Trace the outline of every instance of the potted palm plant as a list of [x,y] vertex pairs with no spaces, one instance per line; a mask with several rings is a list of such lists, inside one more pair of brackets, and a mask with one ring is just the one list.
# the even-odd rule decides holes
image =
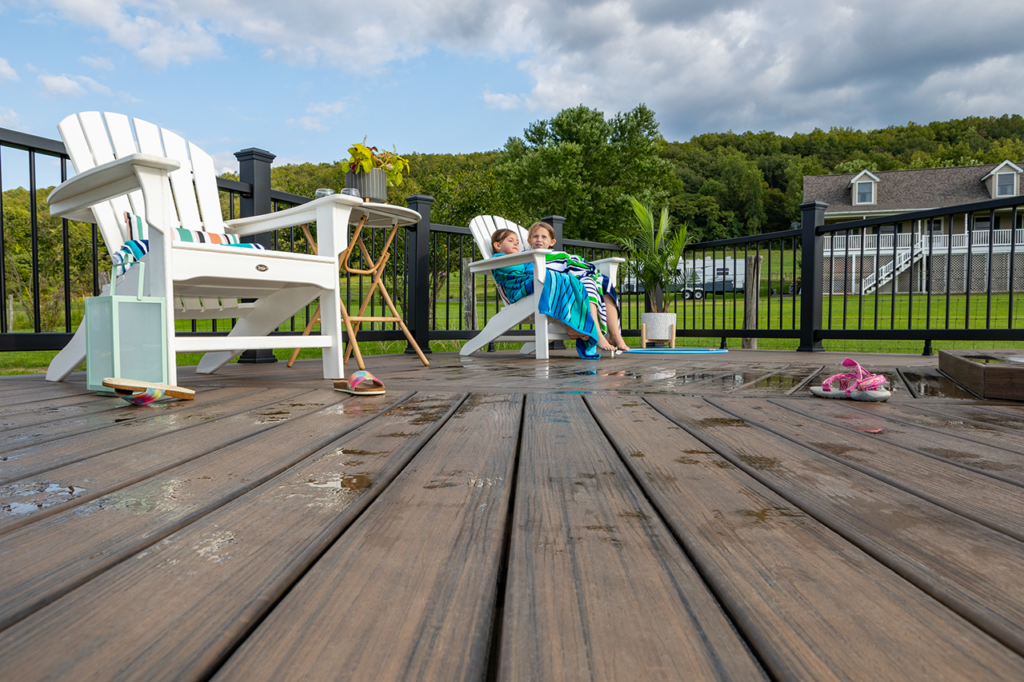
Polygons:
[[674,348],[676,314],[666,311],[665,294],[670,285],[677,281],[680,258],[689,241],[687,224],[672,226],[667,205],[662,207],[659,219],[649,206],[643,204],[634,197],[628,196],[636,221],[631,228],[623,234],[612,235],[611,239],[621,245],[627,257],[625,272],[645,293],[646,312],[641,315],[641,337],[644,344],[648,340],[669,341]]
[[349,150],[348,169],[346,173],[346,187],[356,188],[362,197],[369,200],[384,203],[387,198],[387,186],[400,186],[409,167],[408,161],[394,152],[382,151],[375,147],[365,146],[366,138],[362,143],[355,143]]

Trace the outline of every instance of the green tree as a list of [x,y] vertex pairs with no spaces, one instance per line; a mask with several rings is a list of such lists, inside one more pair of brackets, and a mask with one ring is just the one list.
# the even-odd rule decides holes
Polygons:
[[632,195],[647,203],[662,203],[667,198],[672,166],[659,155],[664,145],[653,111],[642,105],[606,120],[602,112],[582,106],[563,110],[549,120],[536,121],[526,129],[522,138],[512,137],[506,144],[497,171],[499,179],[520,201],[532,218],[553,214],[565,216],[565,237],[596,240],[601,233],[618,231],[630,218],[630,206],[625,195]]

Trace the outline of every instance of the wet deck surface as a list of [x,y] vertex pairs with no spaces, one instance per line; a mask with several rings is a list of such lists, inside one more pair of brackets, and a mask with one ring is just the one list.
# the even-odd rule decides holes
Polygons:
[[214,377],[182,373],[179,383],[197,390],[196,400],[138,408],[86,392],[82,375],[51,385],[38,376],[0,378],[0,674],[3,679],[278,680],[370,679],[629,680],[1006,680],[1024,677],[1024,403],[981,401],[939,374],[935,357],[864,355],[857,359],[889,378],[893,397],[882,405],[812,398],[806,385],[838,371],[838,355],[740,351],[707,356],[627,356],[590,363],[561,352],[545,363],[513,354],[435,355],[425,370],[413,356],[370,357],[367,366],[389,386],[385,397],[347,397],[320,378],[320,363],[230,366]]

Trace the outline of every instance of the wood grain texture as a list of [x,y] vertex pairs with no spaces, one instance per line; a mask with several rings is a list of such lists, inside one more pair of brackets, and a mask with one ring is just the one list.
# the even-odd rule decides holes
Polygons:
[[[6,671],[19,679],[90,678],[153,680],[205,680],[233,647],[353,520],[389,484],[427,440],[465,398],[464,394],[419,395],[389,410],[258,487],[109,570],[8,631],[0,655]],[[62,641],[60,652],[51,651],[45,642]]]
[[[802,416],[799,412],[766,402],[721,398],[708,398],[709,403],[761,428],[771,431],[796,444],[805,446],[885,482],[1024,542],[1024,487],[993,478],[877,439],[875,435],[848,430]],[[790,400],[789,404],[807,402]]]
[[139,445],[166,434],[180,434],[193,427],[274,403],[305,392],[294,388],[259,390],[249,388],[226,388],[210,392],[198,401],[175,401],[145,407],[153,412],[146,420],[130,420],[124,424],[116,424],[81,437],[66,437],[48,442],[28,445],[0,455],[0,482],[10,482],[86,459],[119,448]]
[[[891,486],[836,461],[756,427],[699,399],[689,398],[667,399],[656,395],[645,400],[763,484],[938,600],[1018,653],[1024,652],[1024,585],[1019,579],[1019,567],[1024,564],[1024,544]],[[966,626],[952,614],[943,615],[938,608],[932,618],[942,637],[949,636],[950,628],[961,633],[946,642],[932,640],[939,649],[958,652],[958,656],[999,656],[999,647],[977,635],[969,648],[961,647]],[[1024,661],[1004,651],[1001,659],[1012,669]],[[975,679],[986,674],[981,668],[974,674],[965,670],[960,679]],[[889,618],[907,625],[899,610],[893,610]],[[940,660],[943,652],[935,650],[934,660]],[[959,659],[961,665],[979,662]]]
[[214,680],[480,680],[485,673],[496,597],[495,591],[521,414],[522,396],[471,396],[384,492],[314,566],[234,654]]
[[[255,437],[259,434],[339,401],[342,394],[310,391],[290,396],[284,400],[212,421],[199,419],[196,427],[160,435],[145,442],[114,450],[15,481],[0,485],[0,534],[105,495],[236,442]],[[205,416],[205,413],[193,413],[188,416]]]
[[84,386],[72,384],[52,384],[39,386],[32,383],[25,382],[25,386],[20,386],[13,390],[6,390],[0,393],[0,407],[15,406],[30,403],[41,402],[55,398],[71,396],[79,396],[96,395],[86,390]]
[[396,395],[389,400],[361,398],[339,403],[342,394],[312,392],[325,405],[323,409],[248,439],[239,441],[150,478],[0,537],[0,559],[11,567],[0,574],[0,626],[24,617],[133,553],[138,552],[277,475],[334,440],[371,419],[404,396]]
[[578,395],[530,396],[527,401],[514,513],[501,645],[500,680],[760,680],[764,675],[685,556],[614,451]]
[[947,403],[943,401],[920,401],[912,406],[893,405],[888,408],[864,403],[849,406],[866,414],[879,415],[914,426],[923,427],[927,431],[948,434],[964,440],[1004,449],[1016,453],[1024,452],[1024,421],[1013,417],[994,414],[987,410],[965,403]]
[[[773,403],[815,420],[815,424],[825,423],[858,433],[870,434],[872,440],[916,451],[998,479],[1024,486],[1024,458],[1020,453],[970,440],[974,431],[959,424],[947,429],[949,422],[963,421],[948,419],[922,419],[923,413],[916,409],[912,415],[898,408],[878,406],[860,409],[851,402],[844,401],[772,400]],[[917,423],[912,423],[907,419],[914,419]]]

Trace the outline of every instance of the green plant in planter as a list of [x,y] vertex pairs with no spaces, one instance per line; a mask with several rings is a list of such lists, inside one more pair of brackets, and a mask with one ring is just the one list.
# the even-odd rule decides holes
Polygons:
[[349,149],[350,157],[348,161],[348,170],[353,173],[368,173],[375,168],[383,170],[387,177],[387,185],[392,186],[398,186],[402,184],[405,175],[409,170],[409,162],[395,152],[382,151],[375,147],[369,147],[365,145],[366,137],[362,143],[356,143]]
[[655,214],[650,207],[629,196],[629,200],[636,219],[632,229],[624,234],[606,236],[612,241],[623,247],[627,257],[626,276],[631,277],[644,289],[646,298],[653,312],[666,312],[664,294],[669,284],[675,282],[680,259],[685,248],[689,242],[688,227],[686,223],[676,227],[672,226],[667,205],[661,208],[660,219],[656,219]]

